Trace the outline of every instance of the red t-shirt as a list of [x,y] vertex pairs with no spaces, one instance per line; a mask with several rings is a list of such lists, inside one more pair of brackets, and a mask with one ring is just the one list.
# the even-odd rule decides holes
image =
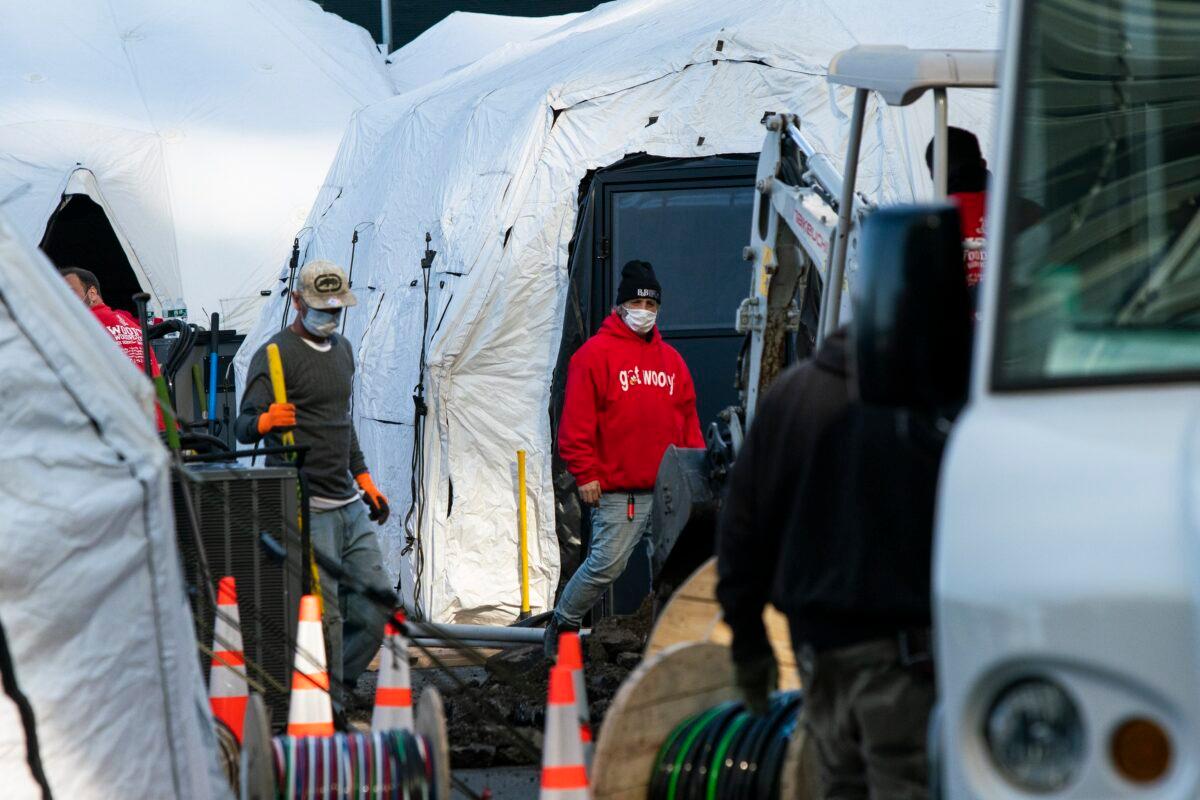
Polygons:
[[956,204],[960,214],[963,242],[979,246],[964,250],[964,267],[966,271],[968,287],[976,287],[981,280],[985,264],[986,251],[982,249],[985,233],[984,229],[987,197],[987,192],[962,192],[949,195],[951,200]]
[[[103,304],[91,307],[91,311],[110,336],[139,370],[144,372],[143,338],[140,326],[136,319],[125,310],[113,309]],[[151,368],[153,376],[157,376],[161,373],[154,351],[150,349]],[[159,429],[164,431],[165,427],[160,410],[156,408]]]
[[603,491],[652,489],[662,457],[668,445],[697,448],[705,446],[697,416],[694,385],[686,364],[678,352],[663,341],[656,327],[649,340],[636,334],[614,313],[605,320],[600,331],[578,350],[570,360],[563,413],[559,429],[559,451],[580,486],[598,479]]

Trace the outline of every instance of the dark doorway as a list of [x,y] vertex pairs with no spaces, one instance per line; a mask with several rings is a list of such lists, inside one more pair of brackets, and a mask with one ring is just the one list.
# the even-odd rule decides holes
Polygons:
[[561,407],[567,360],[584,341],[595,333],[610,312],[623,263],[635,258],[651,262],[663,287],[663,307],[659,326],[664,339],[681,352],[696,384],[698,412],[702,428],[714,421],[721,410],[738,402],[734,381],[738,357],[744,337],[734,330],[738,304],[749,292],[750,269],[740,254],[749,241],[757,156],[720,156],[696,159],[667,159],[633,155],[594,174],[586,181],[571,256],[571,283],[554,391],[554,422]]
[[[650,260],[663,287],[663,304],[659,327],[663,336],[684,358],[696,384],[698,412],[702,429],[706,429],[722,409],[739,403],[734,378],[744,337],[734,329],[738,304],[749,293],[750,268],[740,255],[749,241],[757,154],[671,160],[637,154],[589,175],[581,187],[579,216],[571,249],[568,300],[550,410],[555,433],[561,412],[567,367],[570,357],[610,314],[622,264],[632,259]],[[578,542],[587,540],[589,527],[563,463],[555,456],[556,522],[564,565],[578,564]],[[604,613],[633,614],[653,585],[647,541],[639,544],[625,571],[603,601]],[[677,545],[687,573],[712,553],[712,533],[689,529],[684,548]],[[560,586],[570,577],[565,568]]]
[[135,309],[131,296],[143,290],[103,209],[88,196],[81,194],[70,194],[65,196],[48,223],[40,247],[57,267],[80,267],[92,271],[98,278],[102,295],[107,305],[134,313]]
[[743,337],[733,328],[738,305],[748,292],[749,270],[740,255],[747,238],[753,211],[753,185],[743,180],[719,180],[696,178],[666,185],[617,183],[606,185],[606,212],[610,254],[604,273],[605,285],[597,298],[606,315],[620,279],[621,266],[633,258],[651,262],[664,289],[660,328],[663,338],[680,352],[692,372],[697,394],[697,410],[703,426],[714,420],[722,409],[738,402],[734,384],[735,368]]

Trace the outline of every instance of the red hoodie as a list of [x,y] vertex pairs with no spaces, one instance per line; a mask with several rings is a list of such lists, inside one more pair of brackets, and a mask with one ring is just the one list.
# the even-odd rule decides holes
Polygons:
[[[960,213],[963,241],[983,242],[985,234],[984,226],[987,198],[987,192],[962,192],[949,195],[951,200],[956,204]],[[964,266],[967,276],[968,287],[974,287],[981,281],[985,264],[985,251],[981,249],[964,250]]]
[[632,331],[614,312],[604,322],[600,330],[572,356],[569,367],[564,408],[559,430],[559,451],[580,486],[598,480],[603,491],[652,489],[662,457],[668,446],[705,447],[699,426],[693,381],[684,360],[674,348],[664,342],[656,326],[648,340]]
[[[103,304],[89,308],[93,314],[111,337],[133,363],[138,370],[144,372],[144,363],[143,340],[140,324],[133,316],[120,309],[113,309]],[[161,373],[154,351],[150,349],[152,375],[157,376]],[[156,407],[157,422],[159,431],[166,430],[161,411]]]

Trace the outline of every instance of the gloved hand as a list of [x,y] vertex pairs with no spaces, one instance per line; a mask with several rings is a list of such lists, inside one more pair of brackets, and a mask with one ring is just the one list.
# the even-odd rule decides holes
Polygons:
[[270,432],[290,429],[296,426],[296,409],[293,403],[272,403],[266,412],[260,415],[257,422],[257,428],[260,435],[265,435]]
[[390,513],[390,509],[387,499],[377,488],[368,472],[362,472],[354,478],[364,494],[362,498],[369,508],[369,518],[381,525],[385,523]]
[[778,687],[778,668],[773,654],[768,654],[746,662],[734,662],[735,682],[743,696],[746,707],[753,715],[760,716],[766,714],[769,709],[771,693]]

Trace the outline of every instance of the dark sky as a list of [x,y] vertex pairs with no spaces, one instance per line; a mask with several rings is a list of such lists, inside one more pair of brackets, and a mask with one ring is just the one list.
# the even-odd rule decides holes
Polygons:
[[[598,4],[597,0],[391,0],[393,27],[392,48],[397,48],[410,41],[422,32],[454,11],[464,11],[521,16],[545,16],[590,10]],[[366,28],[376,40],[380,41],[381,0],[317,0],[324,8]]]

